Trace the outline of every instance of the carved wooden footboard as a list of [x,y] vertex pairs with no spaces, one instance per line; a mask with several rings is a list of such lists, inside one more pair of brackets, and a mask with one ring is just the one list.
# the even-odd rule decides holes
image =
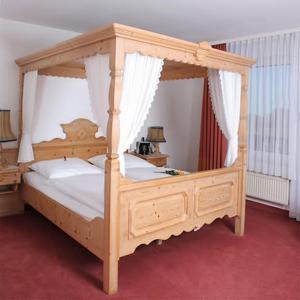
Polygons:
[[238,186],[240,169],[236,168],[226,169],[161,179],[144,182],[133,183],[121,186],[120,199],[120,257],[132,253],[139,244],[147,244],[156,239],[167,239],[172,235],[178,235],[184,231],[190,231],[225,215],[232,217],[237,215],[239,193]]

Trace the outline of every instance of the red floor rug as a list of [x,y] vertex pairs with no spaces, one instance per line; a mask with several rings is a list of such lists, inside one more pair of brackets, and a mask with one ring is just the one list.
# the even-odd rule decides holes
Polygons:
[[173,299],[300,299],[300,224],[288,218],[287,212],[253,203],[247,203],[246,235],[242,238],[236,237],[231,230],[230,220],[218,220],[196,232],[185,233],[178,237],[173,237],[159,246],[154,243],[147,246],[140,246],[135,253],[120,260],[119,277],[119,293],[108,298],[101,290],[102,265],[99,260],[32,209],[23,215],[0,218],[0,299],[35,299],[39,300],[54,299]]

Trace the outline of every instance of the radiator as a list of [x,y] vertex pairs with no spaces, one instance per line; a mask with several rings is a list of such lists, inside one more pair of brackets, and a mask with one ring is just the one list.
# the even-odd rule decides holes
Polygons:
[[247,183],[246,192],[247,196],[248,196],[264,200],[269,201],[275,204],[287,206],[289,201],[289,180],[278,177],[260,174],[260,173],[251,172],[247,172]]

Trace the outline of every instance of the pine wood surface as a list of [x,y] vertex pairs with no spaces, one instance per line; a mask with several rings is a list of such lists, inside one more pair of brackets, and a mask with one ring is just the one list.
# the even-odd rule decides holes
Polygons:
[[[41,143],[34,146],[35,159],[39,160],[67,156],[74,156],[86,158],[99,153],[106,153],[107,157],[105,168],[105,214],[103,222],[99,221],[92,225],[88,222],[82,222],[78,215],[65,208],[57,208],[50,200],[46,201],[44,196],[26,188],[21,192],[25,201],[37,201],[36,208],[69,234],[70,234],[78,222],[77,236],[73,233],[74,238],[102,259],[104,263],[103,284],[104,291],[109,294],[116,293],[118,285],[118,261],[121,256],[132,253],[137,246],[158,239],[166,239],[172,235],[177,235],[184,231],[189,231],[224,215],[236,218],[235,231],[237,235],[244,235],[245,209],[245,180],[247,149],[247,92],[249,68],[254,64],[254,60],[212,48],[207,42],[194,43],[119,24],[112,25],[86,33],[47,49],[17,60],[21,74],[20,79],[21,92],[23,83],[23,74],[31,70],[38,70],[42,74],[48,68],[59,76],[63,76],[62,64],[77,63],[84,58],[100,53],[108,53],[110,57],[111,80],[109,94],[109,119],[107,129],[107,139],[92,140],[90,135],[79,143],[72,140],[57,140]],[[119,161],[117,152],[120,132],[119,112],[125,54],[134,52],[159,57],[174,64],[166,64],[166,72],[162,79],[177,79],[204,76],[207,68],[220,69],[240,73],[242,77],[242,88],[239,136],[239,156],[233,167],[188,175],[136,183],[120,176]],[[99,240],[85,239],[87,231],[99,233]],[[23,165],[22,171],[26,171],[29,165]],[[189,74],[181,75],[181,71]]]

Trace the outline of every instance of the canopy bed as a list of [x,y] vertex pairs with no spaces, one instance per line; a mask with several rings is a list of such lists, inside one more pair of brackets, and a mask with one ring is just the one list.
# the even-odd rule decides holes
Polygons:
[[[19,160],[22,171],[25,174],[32,163],[56,158],[73,157],[87,159],[98,154],[105,154],[104,197],[104,218],[98,217],[89,220],[25,182],[22,189],[22,198],[103,261],[103,288],[106,293],[111,294],[117,291],[118,281],[118,261],[120,257],[133,253],[138,246],[159,239],[166,240],[172,235],[178,235],[185,231],[191,231],[224,216],[235,217],[235,233],[240,236],[244,234],[245,210],[245,186],[247,127],[247,93],[248,71],[254,61],[250,59],[211,48],[207,42],[197,44],[118,24],[112,25],[84,34],[37,53],[15,60],[20,67],[21,81],[21,138]],[[135,138],[147,115],[159,80],[170,80],[205,77],[209,75],[214,108],[220,126],[229,142],[226,164],[227,168],[178,176],[138,181],[131,180],[124,175],[124,153]],[[81,78],[87,78],[96,124],[81,118],[63,126],[67,138],[31,144],[31,131],[34,121],[34,111],[30,108],[38,106],[34,94],[37,74]],[[95,137],[98,125],[105,136]]]

